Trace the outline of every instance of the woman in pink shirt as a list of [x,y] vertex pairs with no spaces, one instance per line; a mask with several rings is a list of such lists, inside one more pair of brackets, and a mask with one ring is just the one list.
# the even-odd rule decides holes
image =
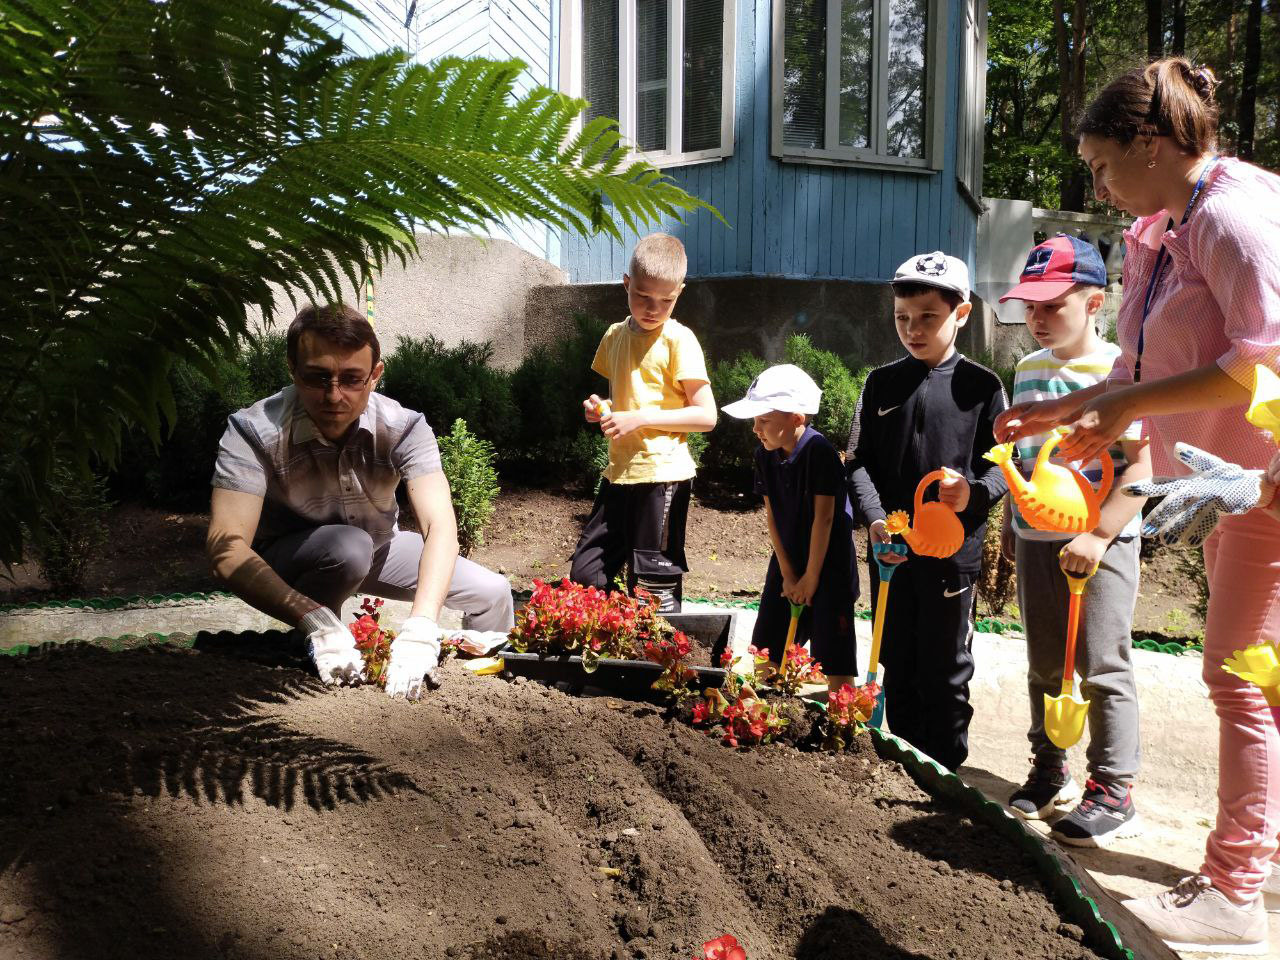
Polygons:
[[[1213,76],[1178,57],[1127,72],[1110,83],[1087,108],[1079,126],[1079,154],[1091,170],[1096,196],[1138,217],[1125,236],[1124,292],[1117,323],[1122,355],[1106,383],[1059,399],[1009,408],[995,424],[1002,441],[1068,424],[1074,429],[1058,450],[1063,459],[1087,461],[1104,452],[1136,418],[1150,425],[1156,474],[1186,474],[1173,448],[1179,440],[1251,469],[1266,469],[1276,447],[1244,418],[1256,363],[1277,370],[1280,359],[1280,179],[1247,163],[1217,155]],[[1267,920],[1260,893],[1269,881],[1280,891],[1280,869],[1272,864],[1280,831],[1280,737],[1260,691],[1221,669],[1227,655],[1260,639],[1280,640],[1280,523],[1261,509],[1224,517],[1203,545],[1211,596],[1204,640],[1204,678],[1220,721],[1218,814],[1200,874],[1163,893],[1126,904],[1173,948],[1266,954]]]

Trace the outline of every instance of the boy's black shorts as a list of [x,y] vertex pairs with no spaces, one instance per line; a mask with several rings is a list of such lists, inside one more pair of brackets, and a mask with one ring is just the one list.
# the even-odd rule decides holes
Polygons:
[[[824,570],[811,605],[805,608],[801,616],[794,643],[799,644],[809,643],[810,654],[821,663],[823,671],[826,675],[853,676],[857,674],[854,617],[855,596],[852,569],[846,576],[830,575]],[[783,578],[775,555],[770,560],[751,643],[758,649],[768,648],[771,662],[780,663],[791,616],[790,603],[781,593]]]
[[571,561],[570,579],[584,585],[607,589],[625,565],[629,567],[628,588],[642,585],[658,598],[662,612],[679,612],[682,595],[682,577],[688,570],[685,552],[685,533],[691,490],[691,480],[661,483],[615,484],[603,480]]

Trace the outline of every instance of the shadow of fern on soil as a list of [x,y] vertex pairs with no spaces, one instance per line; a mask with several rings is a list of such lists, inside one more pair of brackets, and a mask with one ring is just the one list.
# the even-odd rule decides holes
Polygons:
[[275,720],[247,719],[195,730],[184,742],[146,745],[130,751],[125,764],[125,792],[138,792],[154,798],[185,796],[200,802],[243,805],[246,791],[271,807],[292,811],[299,796],[314,810],[335,810],[339,804],[364,803],[406,790],[420,792],[411,778],[344,744],[300,733]]

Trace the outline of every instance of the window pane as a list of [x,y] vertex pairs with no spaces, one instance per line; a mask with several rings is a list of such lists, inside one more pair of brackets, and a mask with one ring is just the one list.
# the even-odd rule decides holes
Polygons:
[[870,147],[871,88],[873,11],[873,0],[843,0],[841,9],[840,143],[845,146]]
[[783,142],[787,146],[822,150],[825,143],[826,39],[827,0],[781,0],[785,2],[784,15],[783,116]]
[[617,119],[619,111],[618,81],[619,69],[619,0],[583,0],[583,96],[590,102],[584,117],[587,122],[601,116]]
[[681,151],[688,152],[712,149],[720,147],[722,103],[724,11],[723,0],[685,0],[683,76],[682,138]]
[[636,0],[637,38],[636,89],[637,145],[641,151],[659,151],[667,149],[668,32],[668,0]]
[[904,157],[924,157],[924,97],[926,74],[924,62],[927,21],[927,0],[891,0],[890,11],[888,69],[888,128],[887,151],[890,155]]

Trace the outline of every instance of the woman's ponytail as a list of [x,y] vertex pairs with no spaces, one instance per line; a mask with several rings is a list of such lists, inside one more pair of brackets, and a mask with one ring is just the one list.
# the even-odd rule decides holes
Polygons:
[[1127,144],[1141,137],[1168,136],[1184,153],[1198,155],[1214,150],[1217,138],[1218,108],[1214,95],[1217,81],[1209,67],[1195,67],[1183,57],[1168,57],[1126,72],[1109,83],[1087,106],[1077,127],[1077,135],[1095,135]]

